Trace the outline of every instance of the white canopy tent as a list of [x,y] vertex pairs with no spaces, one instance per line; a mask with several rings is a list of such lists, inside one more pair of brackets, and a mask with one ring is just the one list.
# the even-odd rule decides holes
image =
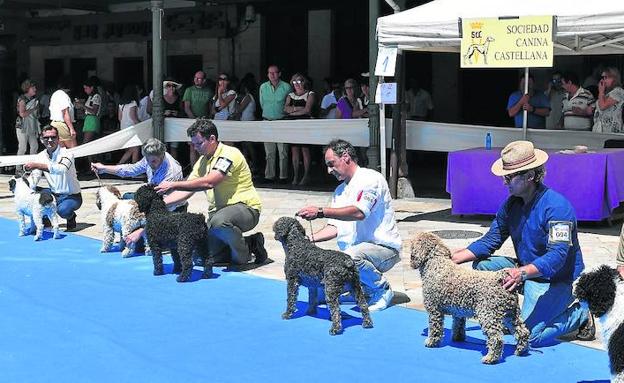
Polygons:
[[612,0],[598,3],[584,0],[523,0],[518,2],[494,0],[437,0],[393,15],[378,18],[377,31],[379,45],[397,47],[403,50],[437,51],[442,52],[459,52],[460,47],[459,22],[460,18],[483,18],[490,17],[556,15],[555,55],[620,54],[624,54],[624,2]]

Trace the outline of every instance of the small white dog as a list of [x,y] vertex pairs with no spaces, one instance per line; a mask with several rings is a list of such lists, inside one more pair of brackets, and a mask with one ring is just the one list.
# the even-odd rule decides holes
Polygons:
[[[139,211],[137,204],[134,200],[123,200],[118,189],[113,186],[107,186],[98,188],[96,195],[96,205],[101,211],[101,217],[104,236],[101,252],[109,252],[115,240],[115,233],[120,233],[121,237],[120,242],[120,246],[123,258],[128,257],[133,255],[135,251],[135,243],[130,243],[126,248],[125,237],[139,228],[145,227],[146,221],[145,214]],[[150,252],[148,246],[144,233],[143,237],[145,241],[146,253]]]
[[[41,240],[44,228],[43,217],[47,216],[53,227],[53,235],[54,239],[60,238],[59,227],[59,218],[57,214],[56,198],[49,192],[36,192],[31,189],[30,183],[25,175],[21,177],[12,177],[9,181],[9,187],[14,196],[19,225],[19,236],[27,235],[31,233],[35,233],[34,241]],[[30,226],[26,227],[26,216],[30,217]]]

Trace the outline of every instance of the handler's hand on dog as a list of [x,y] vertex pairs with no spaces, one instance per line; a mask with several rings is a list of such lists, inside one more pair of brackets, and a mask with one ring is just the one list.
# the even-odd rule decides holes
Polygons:
[[505,289],[512,292],[518,288],[522,283],[522,276],[520,270],[517,268],[512,268],[508,269],[505,269],[507,276],[503,280],[502,284]]
[[165,193],[173,188],[173,183],[169,181],[162,181],[162,182],[154,187],[154,189],[157,193],[161,194],[165,194]]
[[144,230],[143,228],[138,228],[140,229],[137,229],[133,232],[127,235],[125,238],[126,243],[137,243],[141,236]]
[[318,207],[314,206],[307,206],[297,211],[296,216],[300,217],[307,220],[312,220],[318,217]]
[[103,168],[102,170],[103,165],[100,163],[91,163],[91,169],[92,171],[97,173],[100,174],[103,172]]

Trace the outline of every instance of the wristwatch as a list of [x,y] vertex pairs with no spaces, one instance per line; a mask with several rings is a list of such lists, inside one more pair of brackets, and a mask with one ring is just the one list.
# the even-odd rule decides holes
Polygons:
[[321,207],[319,207],[317,213],[317,218],[323,218],[325,217],[323,208]]
[[524,269],[520,269],[521,281],[523,282],[527,280],[528,278],[527,272]]

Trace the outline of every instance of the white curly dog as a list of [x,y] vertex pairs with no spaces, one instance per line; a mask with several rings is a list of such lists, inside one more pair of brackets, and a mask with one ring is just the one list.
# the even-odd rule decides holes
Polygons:
[[[102,245],[101,252],[109,252],[115,240],[115,233],[120,233],[120,239],[119,246],[122,251],[122,255],[124,258],[132,256],[135,252],[136,243],[128,243],[126,247],[125,237],[134,231],[139,228],[145,227],[146,221],[145,214],[139,211],[137,204],[134,200],[127,200],[121,199],[121,195],[118,189],[113,186],[103,186],[98,189],[96,193],[96,205],[101,211],[101,219],[104,236]],[[145,242],[146,254],[150,252],[147,241]],[[143,237],[146,240],[145,234]]]
[[[41,240],[44,229],[43,217],[47,216],[53,227],[53,238],[56,239],[60,238],[59,225],[59,217],[57,214],[57,206],[55,196],[49,192],[38,192],[31,190],[29,179],[25,175],[21,177],[12,177],[9,181],[9,187],[14,196],[15,205],[19,226],[19,236],[30,235],[28,234],[35,233],[34,241]],[[30,226],[26,226],[26,217],[30,217]]]

